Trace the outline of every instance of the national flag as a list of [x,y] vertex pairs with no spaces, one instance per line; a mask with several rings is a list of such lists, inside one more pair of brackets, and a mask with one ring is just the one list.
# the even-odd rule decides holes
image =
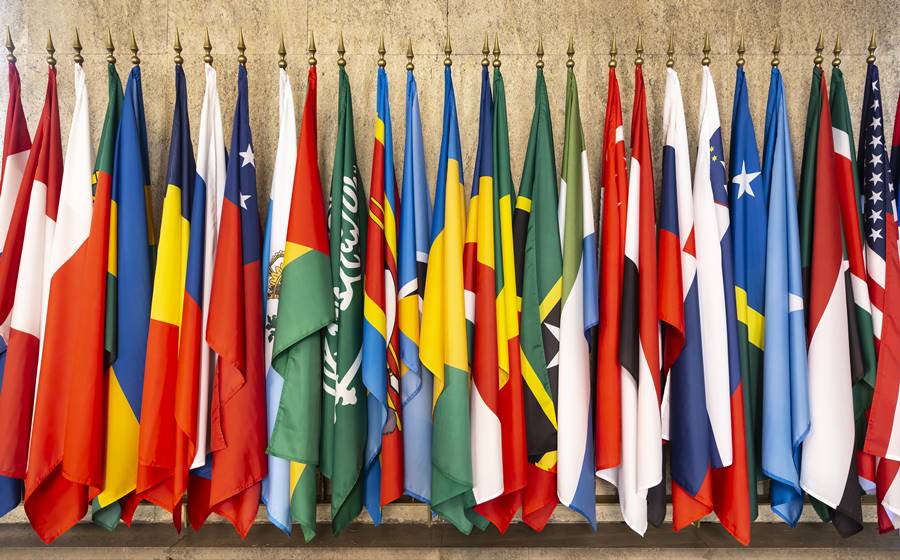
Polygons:
[[528,460],[526,485],[524,490],[522,521],[537,531],[542,531],[559,501],[556,494],[557,440],[557,404],[559,353],[559,330],[562,258],[558,222],[557,174],[550,111],[543,70],[540,65],[537,70],[535,89],[535,105],[513,223],[517,290],[521,311],[520,353],[522,374],[525,387],[523,396]]
[[731,187],[729,192],[733,229],[735,294],[737,312],[740,367],[744,397],[744,404],[748,491],[751,522],[757,518],[757,481],[760,477],[762,384],[765,322],[764,318],[766,235],[768,187],[760,178],[761,170],[754,126],[749,108],[749,97],[744,66],[737,65],[732,118],[730,165]]
[[[145,499],[172,513],[175,527],[181,528],[181,495],[174,492],[176,465],[180,472],[185,466],[185,457],[176,457],[176,445],[181,447],[180,428],[176,418],[176,389],[181,375],[192,376],[197,374],[189,368],[181,372],[181,361],[187,358],[187,353],[198,351],[186,344],[184,356],[179,351],[180,342],[188,333],[182,331],[190,246],[196,234],[193,230],[202,231],[202,223],[192,223],[196,170],[188,115],[186,82],[182,65],[175,64],[175,86],[176,92],[166,178],[167,187],[163,203],[148,336],[138,456],[136,493],[140,499]],[[195,304],[187,307],[192,332],[199,332],[200,306]],[[192,408],[196,406],[196,395],[191,393],[188,404]],[[191,284],[199,284],[197,276],[192,269]],[[188,411],[188,424],[195,424]],[[194,458],[192,450],[187,465]],[[202,236],[196,240],[202,247]]]
[[[74,483],[63,476],[61,465],[63,457],[69,388],[73,382],[71,365],[79,356],[80,337],[73,336],[72,327],[81,321],[87,310],[81,307],[81,288],[84,258],[90,227],[93,201],[91,186],[93,147],[90,136],[89,106],[86,80],[82,65],[75,63],[74,68],[75,100],[61,184],[55,194],[47,192],[43,247],[37,250],[44,253],[42,300],[40,304],[41,349],[37,368],[36,391],[27,474],[25,482],[25,510],[37,534],[46,542],[50,542],[83,518],[88,506],[88,490],[85,485]],[[49,213],[51,205],[56,205],[55,224]],[[10,359],[15,347],[9,346]]]
[[[8,76],[9,94],[4,131],[4,139],[2,157],[0,164],[0,252],[4,246],[13,210],[31,148],[31,141],[21,100],[21,82],[15,61],[11,59],[8,63]],[[22,490],[22,482],[16,478],[0,476],[0,516],[4,515],[20,502]],[[0,402],[5,401],[2,380],[2,366],[0,366]],[[7,340],[0,340],[0,352],[5,350]]]
[[608,73],[608,88],[603,139],[603,152],[601,169],[602,223],[600,250],[600,288],[599,303],[600,315],[596,380],[595,457],[596,476],[617,485],[622,458],[622,399],[619,355],[620,315],[622,300],[622,280],[625,255],[625,238],[628,186],[621,101],[615,66],[610,66]]
[[770,500],[772,510],[793,528],[798,523],[803,507],[803,492],[800,482],[801,446],[810,429],[810,411],[808,399],[808,371],[800,254],[800,244],[790,132],[783,81],[779,68],[773,67],[771,74],[766,114],[764,153],[761,186],[768,195],[768,206],[765,262],[764,309],[765,323],[764,338],[767,342],[763,365],[760,460],[763,474],[770,479]]
[[660,523],[665,511],[662,466],[662,445],[660,415],[660,346],[658,317],[656,219],[651,153],[642,65],[637,63],[635,70],[635,95],[632,114],[630,174],[629,178],[621,287],[620,331],[619,344],[621,419],[620,464],[612,481],[617,487],[622,515],[629,527],[643,537],[652,511],[655,524]]
[[886,305],[898,297],[895,291],[900,281],[900,258],[897,243],[896,194],[885,142],[879,71],[874,61],[868,64],[864,93],[860,129],[859,153],[860,177],[862,186],[864,227],[868,284],[879,356],[876,387],[868,422],[865,453],[879,458],[875,475],[879,530],[885,532],[900,528],[900,488],[896,475],[900,466],[900,431],[894,428],[898,415],[898,388],[900,384],[898,349],[900,337],[894,306]]
[[518,281],[514,248],[513,213],[515,197],[510,165],[509,140],[505,88],[499,65],[499,59],[495,59],[493,76],[494,98],[495,103],[492,126],[494,213],[495,274],[499,371],[499,388],[498,401],[502,435],[503,494],[492,500],[479,505],[475,510],[494,524],[501,533],[505,532],[516,513],[522,508],[528,470],[519,333],[519,304],[517,292]]
[[435,193],[435,200],[422,319],[420,358],[423,366],[433,378],[431,509],[466,534],[470,533],[473,524],[465,511],[473,506],[469,408],[469,383],[463,265],[463,251],[465,224],[465,208],[461,150],[454,92],[450,64],[444,68],[445,83],[443,129]]
[[[724,527],[742,544],[748,545],[750,537],[750,512],[745,435],[744,405],[738,342],[735,291],[726,168],[716,95],[709,66],[704,66],[701,94],[699,143],[694,178],[695,239],[697,256],[698,295],[701,313],[700,330],[703,343],[703,365],[707,412],[712,432],[713,444],[710,460],[712,489],[712,507]],[[707,509],[707,504],[703,504],[697,513]]]
[[301,126],[285,244],[272,362],[275,373],[281,376],[283,385],[267,452],[292,461],[290,476],[290,496],[291,518],[300,524],[305,540],[309,542],[315,535],[316,467],[319,463],[322,413],[323,363],[323,338],[325,328],[335,319],[326,217],[317,157],[317,69],[313,64],[308,71],[308,86]]
[[60,136],[56,76],[56,69],[50,66],[43,110],[10,216],[0,260],[0,359],[2,366],[0,401],[0,475],[25,480],[36,383],[40,330],[44,253],[51,240],[58,207],[63,160]]
[[467,329],[472,377],[471,400],[471,439],[473,494],[477,505],[493,499],[503,493],[503,460],[501,426],[499,414],[500,363],[499,359],[498,307],[495,269],[496,263],[493,171],[492,136],[493,104],[487,58],[482,63],[481,95],[478,144],[464,249],[464,265]]
[[800,215],[801,253],[808,285],[807,325],[809,380],[810,430],[802,447],[801,487],[814,498],[833,510],[832,522],[841,534],[847,535],[861,529],[860,492],[854,458],[854,422],[849,322],[847,259],[842,244],[841,228],[836,226],[843,222],[840,207],[841,192],[834,138],[841,138],[845,155],[849,155],[849,138],[833,132],[822,68],[814,67],[806,127],[806,138],[800,185]]
[[106,400],[107,404],[104,487],[96,499],[93,516],[95,522],[111,531],[116,527],[120,518],[128,524],[138,503],[133,493],[136,488],[139,435],[145,360],[151,307],[154,242],[149,191],[149,161],[140,67],[135,65],[130,72],[118,127],[112,177],[106,299],[105,340],[111,371],[108,375]]
[[210,431],[211,472],[209,480],[201,478],[189,491],[188,513],[192,527],[197,531],[210,513],[217,513],[230,521],[242,537],[246,536],[256,516],[260,495],[260,483],[266,472],[265,447],[265,384],[263,368],[260,247],[255,165],[250,127],[246,67],[239,65],[237,98],[232,130],[231,155],[227,164],[225,191],[212,279],[206,340],[219,357],[213,382],[210,416],[212,424]]
[[[263,246],[264,269],[262,281],[264,308],[265,353],[267,412],[267,433],[271,437],[283,389],[283,377],[273,369],[272,362],[280,295],[281,283],[283,279],[286,240],[297,156],[297,132],[293,94],[288,71],[282,67],[279,71],[279,130]],[[290,482],[291,463],[286,459],[269,454],[267,475],[262,484],[261,498],[266,507],[268,519],[285,533],[290,534],[292,526],[290,504],[291,493]]]
[[365,454],[367,415],[363,381],[360,371],[362,362],[363,276],[363,233],[362,229],[364,190],[357,166],[352,104],[349,79],[343,65],[339,69],[338,122],[338,135],[332,174],[329,204],[330,259],[332,288],[335,297],[332,323],[327,327],[324,338],[324,367],[321,471],[331,481],[332,533],[339,534],[357,517],[363,506],[363,473]]
[[397,202],[399,198],[394,170],[392,131],[389,108],[388,79],[383,66],[379,66],[377,77],[377,96],[374,149],[367,222],[364,291],[364,318],[362,336],[362,379],[367,392],[368,427],[365,456],[365,506],[376,525],[381,523],[381,507],[392,502],[403,494],[402,410],[400,397],[399,336],[397,321]]
[[569,67],[567,75],[565,126],[560,191],[559,227],[562,245],[562,265],[558,399],[562,406],[557,409],[559,434],[557,491],[560,502],[579,513],[596,529],[592,403],[590,360],[592,329],[598,324],[596,241],[590,181],[578,100],[577,83],[573,69]]
[[[848,302],[851,362],[852,366],[853,396],[855,423],[855,444],[858,480],[862,489],[871,494],[875,489],[875,458],[863,452],[868,412],[876,380],[876,352],[873,315],[867,284],[865,233],[860,219],[863,191],[853,147],[853,133],[848,101],[842,73],[839,67],[833,67],[831,79],[831,116],[833,123],[835,154],[835,168],[839,178],[838,185],[844,232],[844,242],[849,262]],[[856,520],[849,527],[856,527]]]
[[426,174],[424,147],[416,81],[412,68],[407,72],[406,107],[406,123],[402,196],[400,203],[400,219],[398,239],[398,324],[399,332],[401,399],[405,421],[403,426],[404,474],[404,490],[406,494],[425,503],[431,503],[431,433],[432,429],[431,406],[434,379],[423,370],[419,354],[422,315],[430,240],[431,206]]
[[72,350],[79,353],[71,362],[71,378],[78,381],[69,385],[66,415],[64,451],[62,462],[63,475],[69,480],[89,487],[87,496],[94,500],[104,487],[107,414],[107,397],[109,357],[106,347],[106,325],[109,311],[114,311],[114,307],[107,308],[107,287],[110,280],[109,267],[112,180],[116,141],[123,102],[122,84],[114,64],[107,64],[108,102],[93,172],[93,202],[90,227],[81,267],[78,296],[83,306],[83,314],[79,319],[78,345]]

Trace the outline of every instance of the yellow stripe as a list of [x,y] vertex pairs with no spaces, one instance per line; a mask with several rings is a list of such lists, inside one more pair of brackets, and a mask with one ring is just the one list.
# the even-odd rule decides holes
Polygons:
[[293,496],[295,490],[304,471],[307,466],[306,464],[295,462],[290,462],[290,495]]
[[139,425],[113,371],[109,370],[109,386],[105,476],[105,486],[97,498],[101,507],[107,507],[136,488],[139,430]]
[[532,204],[532,200],[529,198],[523,196],[519,196],[516,200],[516,208],[526,212],[531,212]]
[[284,262],[282,266],[282,270],[293,261],[312,250],[307,246],[292,242],[286,242],[284,252]]
[[548,315],[559,302],[561,298],[562,288],[562,278],[559,278],[540,304],[539,309],[541,321],[544,321]]
[[748,305],[746,291],[736,285],[735,289],[736,297],[737,317],[740,322],[746,325],[748,333],[748,338],[749,342],[762,351],[764,347],[765,320],[763,315]]
[[169,184],[163,204],[162,218],[151,307],[151,319],[178,326],[181,324],[182,301],[184,296],[187,253],[190,230],[189,223],[182,217],[181,198],[181,188]]
[[385,126],[384,121],[380,117],[376,117],[375,128],[375,137],[378,142],[384,145],[385,140]]
[[468,217],[465,233],[465,244],[473,244],[478,242],[478,203],[481,195],[478,193],[471,197],[469,202]]
[[375,328],[381,335],[384,339],[386,336],[386,320],[385,311],[373,300],[372,300],[366,292],[364,295],[364,312],[365,320]]
[[384,223],[383,227],[386,245],[389,252],[394,257],[394,261],[396,264],[397,248],[397,225],[393,207],[389,204],[386,203],[384,210]]
[[541,458],[535,465],[545,471],[549,471],[556,466],[558,459],[558,451],[549,451],[544,454]]
[[109,239],[108,256],[108,273],[113,276],[117,276],[117,204],[115,200],[111,200],[110,205]]
[[523,379],[544,413],[555,429],[558,429],[555,408],[552,398],[546,391],[543,385],[533,369],[524,352],[520,352]]
[[495,265],[494,230],[495,229],[493,207],[491,203],[493,200],[493,184],[492,177],[487,176],[485,177],[479,177],[479,199],[483,200],[485,204],[479,204],[477,218],[478,222],[477,229],[477,248],[476,255],[479,262],[493,270]]

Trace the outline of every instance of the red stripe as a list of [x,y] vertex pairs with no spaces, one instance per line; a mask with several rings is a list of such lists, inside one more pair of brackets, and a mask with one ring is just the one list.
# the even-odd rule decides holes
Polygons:
[[558,502],[556,487],[556,473],[544,470],[530,463],[527,471],[528,483],[524,491],[524,499],[522,521],[538,533],[544,529]]
[[739,384],[737,389],[731,394],[731,420],[733,456],[733,462],[731,466],[719,469],[713,469],[712,474],[714,497],[714,510],[722,525],[744,546],[750,545],[750,514],[749,491],[756,491],[749,488],[742,385]]
[[[173,504],[178,506],[188,489],[190,468],[198,445],[197,420],[197,406],[199,395],[199,380],[198,375],[201,361],[202,341],[202,309],[186,290],[184,297],[180,341],[178,369],[174,398],[174,413],[176,425],[174,446],[175,460],[173,472]],[[181,529],[179,522],[175,528]]]
[[879,531],[881,533],[892,532],[897,529],[891,520],[882,504],[887,491],[894,482],[900,470],[900,462],[882,458],[878,464],[876,478],[876,491]]
[[659,318],[663,328],[663,351],[662,370],[668,372],[680,354],[684,345],[685,337],[683,290],[682,281],[680,239],[674,234],[664,229],[660,229],[658,241],[659,261],[659,294],[658,298]]
[[713,511],[712,482],[708,468],[707,473],[701,486],[696,496],[691,495],[673,480],[672,484],[673,530],[678,531],[691,524],[701,519]]
[[17,66],[13,63],[8,63],[9,100],[7,108],[2,158],[0,165],[0,185],[3,184],[7,159],[10,155],[22,152],[30,148],[31,144],[25,115],[21,100],[21,84]]
[[30,334],[11,329],[2,386],[0,392],[0,432],[4,437],[0,438],[0,474],[21,479],[25,478],[34,399],[39,347],[39,340]]

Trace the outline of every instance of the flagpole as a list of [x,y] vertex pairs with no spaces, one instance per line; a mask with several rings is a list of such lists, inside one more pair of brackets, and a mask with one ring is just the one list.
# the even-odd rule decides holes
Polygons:
[[206,28],[205,33],[205,37],[204,44],[203,48],[205,52],[203,59],[204,63],[212,65],[213,59],[211,52],[212,48],[209,37],[208,28]]
[[130,50],[132,54],[130,61],[134,66],[138,66],[140,63],[140,59],[137,54],[139,49],[138,48],[134,31],[132,29],[131,34],[131,41]]
[[667,54],[667,58],[666,63],[667,68],[673,68],[675,64],[675,60],[674,58],[675,52],[673,34],[670,32],[668,40]]
[[741,33],[737,50],[738,58],[735,64],[739,67],[743,67],[746,61],[745,60],[744,55],[746,51],[745,46],[745,41],[744,34],[742,31]]
[[83,48],[80,39],[77,27],[75,27],[75,33],[73,43],[73,50],[76,52],[73,58],[75,63],[79,65],[83,65],[84,57],[80,54]]
[[484,68],[490,65],[489,56],[490,52],[488,34],[489,33],[485,32],[482,52],[483,56],[481,63]]
[[[339,40],[337,52],[339,56],[337,63],[339,67],[346,67],[346,61],[344,56],[346,52],[343,37],[343,33],[341,29],[339,36]],[[409,54],[408,53],[408,58],[412,59],[411,58],[411,54]],[[411,53],[411,46],[410,48],[410,53]]]
[[280,42],[278,52],[279,56],[278,67],[283,70],[287,68],[286,56],[287,54],[285,46],[283,33],[282,31],[280,38]]
[[183,64],[184,60],[181,54],[182,50],[182,46],[180,40],[180,34],[178,29],[176,26],[176,34],[175,41],[173,47],[175,54],[174,61],[176,65],[180,66]]
[[635,48],[636,57],[634,62],[636,66],[642,66],[644,59],[641,57],[644,51],[642,39],[642,30],[641,30],[638,37],[636,49]]
[[866,61],[869,64],[874,64],[876,60],[875,53],[877,47],[876,40],[876,32],[873,28],[868,48],[868,54]]
[[408,38],[408,45],[407,52],[406,56],[408,61],[405,68],[409,71],[413,71],[415,66],[413,62],[413,57],[414,57],[412,45],[411,38]]
[[380,42],[378,50],[379,58],[377,62],[378,66],[382,68],[386,67],[386,61],[384,57],[386,53],[383,32],[380,38]]
[[539,35],[539,41],[536,53],[537,59],[538,59],[536,63],[536,68],[542,70],[544,67],[544,63],[543,59],[544,53],[542,37]]
[[240,65],[246,67],[247,58],[245,55],[246,48],[243,35],[242,26],[239,30],[239,39],[238,43],[237,48],[239,52],[238,61]]
[[309,52],[308,62],[309,66],[315,66],[317,62],[315,55],[316,51],[316,47],[314,38],[314,34],[312,30],[309,31],[308,48],[308,54]]
[[50,67],[55,67],[56,63],[56,58],[54,57],[55,49],[53,44],[51,32],[48,29],[48,36],[47,40],[46,49],[48,53],[47,62]]
[[704,36],[703,55],[704,55],[700,63],[704,66],[709,66],[711,61],[709,55],[711,51],[709,35],[709,32],[706,32]]
[[107,53],[106,60],[108,64],[116,65],[116,59],[114,55],[115,49],[112,38],[111,31],[108,27],[107,41],[106,46]]
[[[573,37],[570,32],[567,53],[568,58],[566,63],[566,67],[570,70],[574,68],[575,63],[573,58],[575,53]],[[615,43],[613,47],[615,49]]]
[[493,55],[494,59],[492,64],[494,68],[500,68],[501,65],[500,58],[501,51],[499,45],[499,38],[498,33],[495,32],[494,46],[493,51]]
[[445,55],[444,64],[446,66],[452,66],[452,61],[451,57],[452,51],[450,36],[448,31],[446,35],[446,39],[444,51]]
[[815,47],[816,55],[814,61],[814,65],[820,67],[824,59],[823,58],[822,53],[824,49],[824,44],[823,33],[820,31],[816,48]]
[[12,40],[10,28],[7,24],[7,32],[6,43],[5,45],[8,52],[6,59],[10,63],[14,63],[18,60],[14,54],[15,46]]
[[776,34],[772,51],[773,59],[772,57],[771,66],[774,68],[779,66],[780,62],[778,56],[780,52],[780,34],[776,32]]

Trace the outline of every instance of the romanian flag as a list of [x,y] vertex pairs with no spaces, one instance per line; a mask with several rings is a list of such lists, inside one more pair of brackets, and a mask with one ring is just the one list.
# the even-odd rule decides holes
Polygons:
[[[11,216],[31,147],[31,142],[21,100],[21,84],[15,61],[11,60],[8,64],[9,97],[4,130],[4,139],[0,175],[0,252],[4,246]],[[22,484],[17,478],[0,477],[0,516],[14,508],[21,500]],[[0,365],[0,402],[4,399],[2,379],[2,365]],[[0,342],[0,351],[5,348],[6,340]]]
[[445,67],[445,90],[442,140],[437,177],[432,235],[423,312],[420,352],[421,363],[434,378],[432,449],[432,510],[452,523],[457,529],[466,534],[471,533],[472,523],[465,511],[473,506],[471,451],[469,441],[469,373],[466,330],[463,264],[463,251],[465,224],[465,207],[459,132],[451,69],[448,63]]
[[231,145],[212,282],[206,340],[219,357],[212,389],[210,449],[212,465],[210,479],[199,478],[189,494],[188,513],[195,531],[201,526],[210,513],[217,513],[230,521],[242,537],[246,536],[256,516],[260,497],[260,483],[266,472],[265,381],[263,367],[259,217],[258,213],[255,164],[250,127],[246,67],[240,64],[238,71],[238,84]]
[[[196,369],[179,372],[179,344],[181,339],[182,311],[187,310],[193,336],[199,333],[201,317],[199,304],[184,307],[189,245],[193,240],[192,203],[194,198],[195,164],[190,136],[185,77],[182,66],[177,64],[175,70],[176,95],[170,144],[167,174],[167,188],[163,204],[147,349],[138,460],[137,495],[172,513],[176,528],[181,528],[181,494],[175,495],[173,487],[176,462],[176,442],[181,443],[180,430],[175,417],[175,391],[181,375],[196,377]],[[188,404],[192,410],[196,405],[196,395],[191,393]],[[201,235],[198,240],[202,248],[202,222],[195,226]],[[180,470],[184,470],[185,457],[178,457]],[[188,412],[189,428],[193,431],[196,427]],[[200,288],[195,269],[193,283]],[[185,351],[193,350],[186,344]],[[195,257],[194,268],[199,264]]]
[[[138,450],[144,370],[152,291],[153,222],[150,215],[148,153],[140,67],[135,65],[130,72],[117,135],[112,178],[106,309],[106,347],[111,365],[108,381],[104,488],[96,498],[95,521],[110,530],[116,527],[120,517],[128,524],[138,501],[132,494],[136,487]],[[127,496],[127,500],[120,504],[119,500]]]
[[528,464],[527,469],[527,484],[524,490],[522,520],[534,530],[542,531],[558,502],[556,491],[557,440],[557,404],[560,303],[562,258],[558,222],[557,172],[550,112],[543,69],[538,66],[535,88],[535,107],[513,222],[516,287],[521,310],[520,361],[525,390],[523,395]]
[[320,437],[322,416],[323,366],[323,338],[325,329],[334,318],[334,307],[327,227],[317,155],[316,68],[312,65],[309,70],[307,95],[302,119],[287,228],[272,361],[273,370],[282,377],[282,391],[268,446],[268,454],[291,460],[289,493],[292,518],[300,524],[305,540],[310,541],[316,534],[316,467],[320,461]]
[[362,346],[362,378],[367,391],[368,431],[365,455],[365,505],[376,526],[381,520],[381,507],[399,498],[404,493],[399,354],[399,330],[397,322],[397,204],[399,199],[394,170],[392,132],[389,108],[388,80],[383,66],[378,68],[377,109],[367,229],[364,289],[364,316]]
[[81,294],[93,205],[91,183],[93,160],[86,79],[81,64],[74,64],[75,102],[59,198],[55,231],[46,223],[45,285],[42,312],[44,318],[41,351],[27,475],[25,509],[38,535],[48,543],[83,518],[89,502],[87,486],[63,477],[62,464],[65,443],[68,399],[71,395],[70,387],[80,380],[72,374],[80,371],[73,366],[82,360],[84,351],[91,352],[90,346],[82,346],[82,338],[73,335],[73,325],[80,323],[93,309],[85,308]]

